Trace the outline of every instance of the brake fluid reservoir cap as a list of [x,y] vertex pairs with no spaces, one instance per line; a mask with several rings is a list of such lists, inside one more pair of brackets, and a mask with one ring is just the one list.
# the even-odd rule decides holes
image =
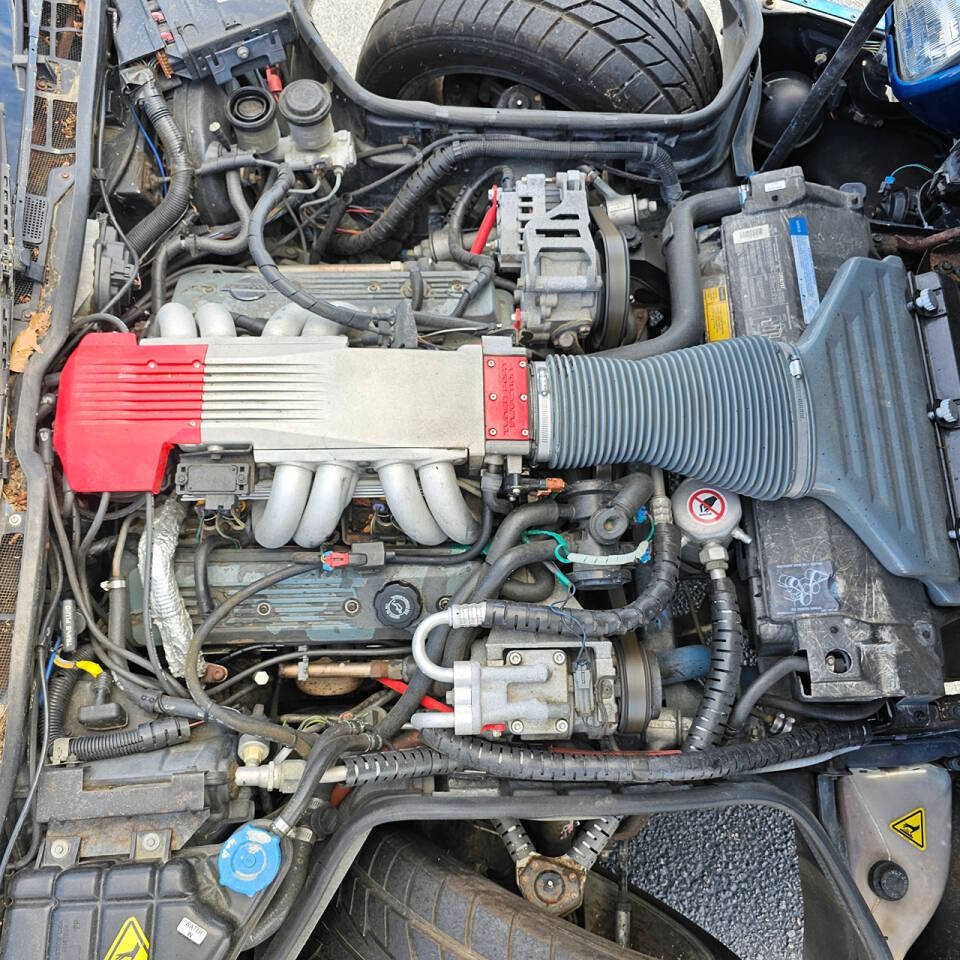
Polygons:
[[697,543],[716,542],[725,544],[731,539],[741,520],[742,511],[739,497],[695,480],[684,480],[672,496],[672,508],[676,524],[688,541]]
[[219,867],[219,880],[221,885],[249,897],[253,897],[272,883],[278,874],[281,863],[281,850],[279,837],[256,825],[248,823],[236,830],[223,845],[218,859]]

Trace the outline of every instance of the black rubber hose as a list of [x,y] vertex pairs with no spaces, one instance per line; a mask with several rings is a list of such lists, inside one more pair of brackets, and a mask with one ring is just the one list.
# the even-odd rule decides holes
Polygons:
[[454,316],[462,316],[469,304],[486,285],[494,279],[497,264],[492,256],[472,253],[463,246],[464,221],[477,191],[497,176],[512,180],[509,166],[498,165],[489,169],[464,189],[449,214],[447,232],[448,245],[452,259],[462,265],[476,269],[478,274],[462,294],[454,312]]
[[506,515],[500,524],[490,544],[485,561],[486,565],[493,565],[505,551],[520,543],[523,532],[530,529],[539,528],[553,529],[559,522],[572,518],[575,512],[572,505],[551,500],[544,500],[537,503],[519,506]]
[[442,555],[416,551],[398,551],[389,555],[388,560],[393,563],[405,563],[438,566],[458,565],[474,560],[482,554],[490,539],[493,529],[493,510],[485,504],[482,513],[480,530],[475,541],[466,551]]
[[370,732],[362,732],[362,723],[353,720],[327,727],[318,738],[308,754],[304,768],[296,789],[279,811],[274,821],[274,831],[285,835],[297,826],[307,811],[311,800],[323,774],[341,756],[359,751],[376,750],[383,741],[378,735]]
[[131,228],[127,235],[129,241],[140,256],[156,241],[177,225],[187,211],[192,196],[194,172],[189,162],[184,136],[173,119],[162,93],[156,81],[151,79],[141,86],[134,97],[153,126],[163,146],[166,159],[166,171],[169,177],[167,192],[159,205]]
[[710,580],[712,619],[711,648],[711,663],[709,672],[704,681],[703,693],[689,732],[682,746],[683,751],[693,752],[706,750],[716,745],[722,738],[738,688],[743,656],[743,639],[741,619],[735,586],[726,575]]
[[[48,742],[52,745],[54,741],[64,736],[64,722],[70,699],[82,672],[78,669],[63,669],[55,668],[56,672],[52,676],[48,685],[48,705],[49,729]],[[75,660],[91,660],[95,655],[91,644],[82,644],[75,653]]]
[[892,5],[892,0],[868,0],[831,59],[786,127],[761,167],[765,171],[780,167],[806,132],[829,98],[835,92],[885,12]]
[[282,925],[302,892],[309,871],[313,842],[293,837],[292,861],[279,888],[243,945],[243,950],[250,950],[272,937]]
[[212,630],[242,602],[266,587],[319,568],[321,563],[309,564],[289,564],[265,576],[237,591],[216,607],[195,632],[185,654],[185,682],[191,697],[202,710],[206,719],[213,720],[234,731],[259,736],[292,748],[303,756],[308,755],[312,740],[295,730],[259,717],[249,716],[217,704],[205,691],[198,673],[199,654],[202,646]]
[[607,505],[597,510],[591,517],[589,523],[589,530],[594,539],[601,543],[610,544],[618,542],[632,525],[640,508],[648,501],[653,492],[653,479],[648,473],[631,473],[622,480],[619,491]]
[[193,721],[204,721],[206,717],[204,711],[191,700],[185,698],[173,697],[156,691],[140,690],[126,691],[128,697],[135,700],[140,708],[159,715],[178,717]]
[[881,699],[859,703],[824,703],[802,702],[771,696],[765,694],[762,698],[762,703],[782,712],[796,716],[828,721],[845,722],[866,719],[875,715],[884,705],[886,701]]
[[197,236],[171,238],[158,247],[151,270],[151,303],[154,317],[166,300],[166,288],[169,260],[181,251],[187,251],[194,260],[201,254],[221,256],[231,256],[244,252],[247,248],[247,232],[251,211],[244,195],[239,173],[234,170],[227,174],[226,179],[228,196],[238,217],[238,224],[212,228],[216,230],[236,229],[236,234],[228,240]]
[[501,138],[459,141],[439,149],[421,166],[413,172],[375,223],[358,234],[349,236],[338,235],[332,245],[332,250],[343,257],[363,253],[391,238],[400,230],[408,226],[416,210],[437,187],[450,179],[456,170],[476,160],[489,159],[518,160],[543,160],[571,163],[588,158],[611,159],[626,159],[645,167],[660,181],[662,193],[668,205],[674,206],[683,194],[677,174],[669,154],[657,144],[625,141],[543,141],[520,137],[505,136]]
[[450,758],[426,747],[419,747],[406,750],[388,751],[350,756],[343,759],[346,770],[344,784],[351,787],[369,783],[380,783],[422,778],[437,775],[444,775],[459,769]]
[[[385,741],[393,739],[419,708],[423,697],[428,694],[432,686],[432,679],[418,670],[410,678],[406,689],[378,726],[377,731]],[[444,655],[444,649],[451,631],[445,629],[433,631],[427,639],[426,648],[428,656],[435,662],[440,662]],[[479,570],[466,580],[455,592],[450,600],[453,605],[468,602],[478,578]]]
[[247,242],[251,256],[263,276],[278,292],[308,311],[352,329],[367,331],[374,325],[387,318],[317,298],[286,278],[279,269],[267,249],[264,239],[264,231],[267,218],[270,212],[283,201],[295,183],[295,175],[289,166],[285,164],[280,167],[276,181],[262,193],[251,214],[247,231]]
[[488,629],[501,626],[523,632],[546,633],[573,636],[603,637],[620,636],[634,631],[658,618],[674,595],[679,578],[680,536],[677,527],[671,523],[660,523],[654,531],[651,579],[645,590],[631,603],[624,607],[605,611],[579,610],[572,612],[554,610],[546,606],[492,600],[486,602],[482,626]]
[[781,659],[764,671],[742,694],[730,716],[729,729],[733,734],[744,726],[751,711],[761,699],[778,681],[791,674],[809,672],[809,665],[805,656],[794,656]]
[[740,188],[728,187],[696,194],[678,203],[669,214],[663,232],[663,247],[670,293],[671,324],[668,330],[656,337],[600,352],[601,356],[628,359],[642,359],[700,343],[704,338],[705,322],[696,230],[698,226],[719,221],[721,217],[737,213],[741,207]]
[[[491,542],[475,585],[465,601],[454,598],[454,602],[479,602],[500,597],[500,589],[510,575],[521,567],[533,563],[538,564],[550,559],[554,552],[547,549],[551,543],[519,544],[525,530],[541,527],[552,528],[561,521],[573,517],[574,506],[550,500],[521,506],[506,515]],[[442,663],[448,666],[454,662],[465,658],[471,641],[476,634],[476,629],[464,627],[453,630],[437,630],[443,652]],[[506,600],[525,603],[539,602],[531,599],[505,596]]]
[[215,549],[229,545],[236,546],[235,542],[219,535],[212,535],[204,538],[196,547],[194,553],[194,569],[195,591],[198,609],[202,617],[206,618],[213,611],[213,603],[210,593],[208,578],[208,563],[210,553]]
[[420,732],[422,742],[451,758],[460,768],[483,772],[497,778],[536,781],[631,783],[677,783],[729,778],[774,766],[863,745],[872,738],[865,724],[840,724],[820,722],[796,727],[788,733],[742,744],[731,744],[691,753],[657,754],[593,753],[561,753],[489,742],[481,739],[459,737],[442,729],[425,729]]
[[[323,262],[332,241],[349,205],[348,201],[337,195],[331,202],[327,208],[328,213],[322,228],[316,236],[310,252],[310,264],[318,264]],[[413,309],[420,309],[415,304]]]
[[547,599],[553,592],[556,580],[553,573],[540,562],[526,567],[533,580],[523,581],[511,578],[505,581],[500,588],[499,595],[505,599],[520,602],[540,603]]
[[134,729],[89,736],[69,738],[69,754],[81,762],[114,758],[165,748],[190,739],[190,726],[186,719],[176,717],[143,723]]

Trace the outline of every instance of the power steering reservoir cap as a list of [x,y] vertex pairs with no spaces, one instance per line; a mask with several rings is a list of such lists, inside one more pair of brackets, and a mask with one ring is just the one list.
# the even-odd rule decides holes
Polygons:
[[218,860],[220,885],[252,898],[272,883],[278,874],[281,863],[281,850],[279,837],[260,827],[248,823],[236,830],[223,845]]
[[400,581],[391,581],[384,585],[374,597],[374,607],[378,621],[385,626],[401,629],[408,627],[418,620],[422,611],[422,602],[418,591],[411,584]]

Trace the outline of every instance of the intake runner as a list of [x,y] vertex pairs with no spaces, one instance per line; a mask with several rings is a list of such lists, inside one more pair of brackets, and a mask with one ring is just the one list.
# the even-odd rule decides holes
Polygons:
[[[522,355],[490,356],[491,345],[446,351],[346,349],[343,338],[286,338],[137,343],[132,335],[98,334],[86,337],[63,370],[54,440],[71,487],[80,492],[157,490],[172,446],[252,446],[256,462],[301,466],[307,482],[297,494],[306,500],[313,466],[336,464],[354,478],[360,469],[376,470],[400,526],[421,542],[464,541],[473,530],[456,490],[454,462],[477,466],[487,453],[519,453],[555,469],[640,461],[759,499],[811,496],[823,501],[851,526],[892,573],[921,579],[939,604],[960,604],[960,579],[945,490],[931,479],[940,475],[935,430],[929,423],[919,342],[905,302],[906,277],[900,260],[853,259],[838,273],[809,332],[798,344],[747,336],[636,361],[594,357],[554,357],[528,366]],[[339,483],[338,512],[353,493],[350,484]],[[296,541],[305,545],[323,542],[317,529]]]

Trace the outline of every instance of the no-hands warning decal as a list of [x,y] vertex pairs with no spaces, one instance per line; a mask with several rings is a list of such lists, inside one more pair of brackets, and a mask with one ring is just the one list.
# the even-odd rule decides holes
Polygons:
[[702,488],[693,492],[689,498],[687,508],[690,514],[700,523],[709,524],[717,523],[724,517],[727,507],[725,497],[719,492],[711,488]]
[[890,829],[920,849],[925,851],[925,808],[919,807],[890,824]]
[[149,960],[149,942],[141,926],[136,918],[131,916],[122,924],[121,928],[103,960]]

